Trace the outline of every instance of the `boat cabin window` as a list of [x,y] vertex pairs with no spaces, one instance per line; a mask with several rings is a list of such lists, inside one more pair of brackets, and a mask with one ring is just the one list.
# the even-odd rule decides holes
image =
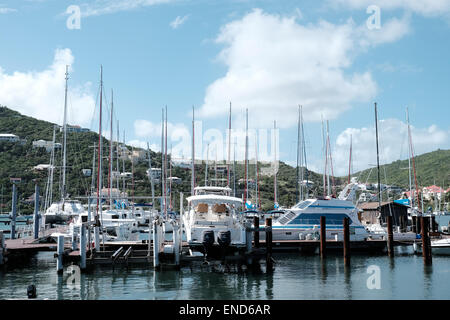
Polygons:
[[112,219],[119,219],[119,215],[112,215]]
[[301,210],[306,208],[312,203],[309,201],[302,201],[300,202],[293,207],[293,208],[297,209],[301,209]]

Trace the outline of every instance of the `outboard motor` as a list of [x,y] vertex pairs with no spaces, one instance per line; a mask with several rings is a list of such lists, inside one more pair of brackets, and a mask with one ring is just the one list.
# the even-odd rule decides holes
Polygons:
[[231,231],[229,230],[227,231],[220,231],[218,234],[218,236],[217,240],[220,246],[223,247],[228,247],[231,243]]
[[203,247],[204,245],[205,255],[206,255],[211,247],[213,246],[214,242],[214,231],[212,230],[207,230],[203,232],[202,239]]

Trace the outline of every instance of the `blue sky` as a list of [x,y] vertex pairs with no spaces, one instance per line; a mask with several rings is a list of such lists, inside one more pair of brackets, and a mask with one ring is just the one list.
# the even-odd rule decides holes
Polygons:
[[[188,156],[192,105],[196,110],[196,119],[202,122],[203,132],[213,128],[225,133],[229,100],[233,105],[233,127],[243,128],[244,109],[249,108],[250,128],[269,129],[275,119],[280,127],[279,158],[295,165],[297,131],[297,105],[302,104],[304,110],[308,165],[318,171],[322,171],[321,115],[330,121],[330,135],[336,174],[346,174],[350,133],[354,142],[354,170],[364,169],[375,162],[375,147],[373,103],[378,102],[383,163],[407,157],[405,109],[409,108],[416,154],[450,147],[450,64],[448,60],[450,53],[450,3],[439,1],[392,1],[346,0],[314,2],[285,0],[281,1],[131,0],[13,0],[2,0],[0,4],[0,103],[32,116],[61,123],[64,93],[64,64],[71,63],[69,121],[98,131],[96,104],[100,65],[104,67],[104,82],[109,101],[110,90],[114,88],[115,118],[120,120],[121,136],[125,129],[127,142],[143,146],[148,140],[155,149],[159,149],[161,108],[167,105],[170,133],[176,153]],[[81,13],[81,29],[68,29],[66,9],[72,5],[79,6]],[[365,23],[372,14],[365,11],[369,5],[377,5],[381,13],[380,29],[371,30]],[[182,22],[175,27],[174,21]]]

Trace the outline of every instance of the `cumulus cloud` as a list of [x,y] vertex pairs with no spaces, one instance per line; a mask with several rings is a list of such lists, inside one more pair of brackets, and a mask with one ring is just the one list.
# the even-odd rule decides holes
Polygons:
[[296,18],[268,14],[257,8],[241,19],[230,22],[223,27],[216,39],[217,44],[225,45],[217,58],[227,66],[227,73],[207,87],[203,105],[199,111],[200,116],[205,118],[222,117],[226,115],[228,104],[230,100],[236,105],[247,108],[252,116],[252,124],[269,126],[275,118],[280,128],[286,128],[295,124],[298,105],[303,105],[306,121],[320,121],[321,115],[332,120],[351,107],[354,102],[370,102],[377,94],[377,86],[370,72],[348,72],[356,55],[361,54],[373,45],[396,41],[409,32],[408,18],[391,20],[385,24],[383,32],[370,33],[366,26],[356,26],[351,19],[342,24],[334,24],[324,21],[304,25],[297,23]]
[[170,24],[170,25],[172,29],[176,29],[180,26],[186,22],[189,16],[190,15],[188,15],[181,17],[182,16],[177,16]]
[[[355,172],[365,169],[376,163],[376,135],[375,126],[370,127],[356,128],[348,128],[339,134],[333,149],[333,158],[336,175],[345,175],[348,171],[348,166],[350,139],[353,141],[353,167]],[[379,130],[380,160],[383,164],[392,162],[401,159],[408,159],[408,133],[407,124],[400,120],[391,118],[379,121]],[[435,125],[423,128],[418,128],[411,125],[411,132],[414,150],[416,155],[433,151],[439,148],[450,146],[448,142],[450,137],[450,132],[439,128]]]
[[[56,49],[53,62],[47,69],[40,71],[30,71],[26,72],[16,71],[10,74],[6,72],[0,66],[0,104],[7,106],[22,113],[39,119],[61,124],[63,120],[64,102],[64,93],[66,65],[72,66],[74,62],[74,57],[70,49]],[[68,124],[89,125],[92,117],[93,111],[95,107],[95,100],[91,93],[91,83],[86,83],[82,85],[73,85],[69,80],[68,105]],[[72,69],[73,68],[69,68],[69,73]]]

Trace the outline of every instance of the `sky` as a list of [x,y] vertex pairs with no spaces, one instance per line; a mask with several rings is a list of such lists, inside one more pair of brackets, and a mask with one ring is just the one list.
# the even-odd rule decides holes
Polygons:
[[334,175],[347,175],[351,140],[352,144],[352,168],[353,172],[372,167],[376,162],[375,117],[374,106],[377,102],[381,164],[408,158],[408,133],[406,115],[408,109],[415,155],[450,147],[450,41],[450,0],[340,0],[330,1],[252,0],[0,0],[0,104],[36,118],[63,124],[65,69],[69,64],[68,122],[98,131],[100,67],[103,66],[103,135],[110,137],[109,115],[113,93],[113,139],[117,139],[118,122],[120,139],[138,147],[146,147],[148,141],[153,150],[160,151],[162,109],[167,105],[168,148],[176,158],[190,159],[191,153],[192,113],[194,109],[196,159],[228,159],[227,127],[230,104],[232,112],[232,133],[230,159],[243,159],[245,152],[245,114],[248,109],[249,158],[254,159],[257,150],[259,160],[280,160],[295,166],[297,159],[299,106],[302,105],[306,166],[317,172],[324,172],[322,123],[328,123]]

